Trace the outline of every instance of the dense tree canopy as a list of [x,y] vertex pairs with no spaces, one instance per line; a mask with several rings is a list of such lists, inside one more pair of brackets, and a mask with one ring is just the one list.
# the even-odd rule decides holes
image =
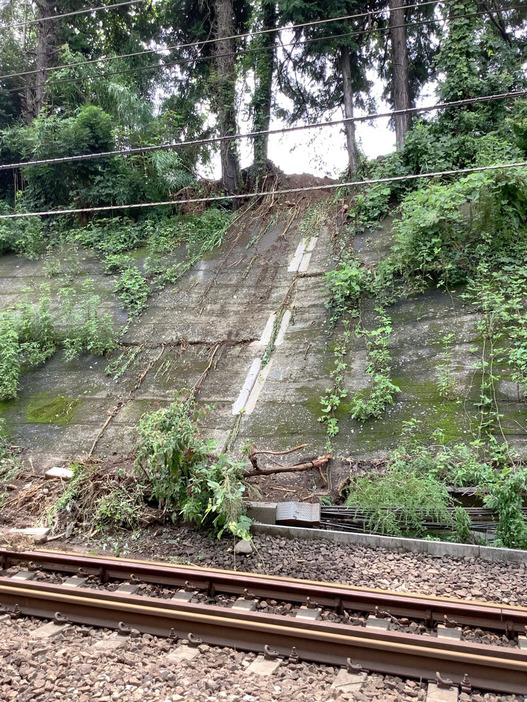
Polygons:
[[[243,188],[237,142],[228,138],[240,130],[242,111],[248,108],[253,130],[266,132],[274,117],[293,123],[321,119],[340,113],[349,120],[343,125],[342,149],[347,149],[349,173],[359,170],[361,159],[352,119],[359,109],[375,110],[374,94],[381,85],[392,108],[403,112],[393,119],[397,145],[408,171],[445,163],[465,165],[498,156],[499,148],[484,135],[505,128],[523,129],[520,117],[510,126],[511,113],[522,115],[523,103],[503,100],[447,110],[424,120],[412,120],[406,111],[416,103],[424,87],[435,87],[438,99],[448,101],[522,89],[525,83],[527,44],[526,12],[509,0],[505,3],[456,0],[442,5],[424,1],[406,9],[401,0],[276,0],[159,1],[71,15],[82,7],[77,0],[9,0],[0,11],[0,96],[1,160],[11,162],[201,139],[219,135],[221,142],[153,154],[101,159],[59,167],[51,165],[1,172],[0,193],[12,206],[17,192],[18,207],[121,204],[155,196],[163,198],[196,180],[196,167],[220,152],[224,192],[231,193]],[[254,140],[254,172],[264,174],[271,164],[267,160],[267,138],[265,133]],[[440,154],[422,154],[420,145],[431,138],[444,144]]]

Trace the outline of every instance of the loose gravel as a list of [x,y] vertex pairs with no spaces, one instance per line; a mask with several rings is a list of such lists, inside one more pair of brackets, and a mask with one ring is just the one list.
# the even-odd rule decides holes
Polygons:
[[190,528],[168,526],[143,532],[135,538],[130,536],[112,537],[111,542],[65,542],[55,547],[62,549],[96,550],[101,554],[164,560],[176,563],[268,574],[416,593],[527,606],[527,565],[515,563],[491,563],[471,558],[456,559],[451,557],[388,551],[363,547],[339,545],[321,541],[289,540],[266,535],[254,535],[254,552],[249,555],[234,555],[232,539],[217,539]]
[[[96,655],[88,649],[94,642],[111,634],[102,630],[75,627],[56,638],[37,642],[29,638],[29,631],[39,624],[29,619],[0,622],[0,655],[4,664],[0,672],[0,699],[21,702],[57,700],[80,702],[123,700],[127,702],[177,702],[184,700],[199,702],[272,702],[298,700],[325,702],[336,699],[353,702],[425,702],[427,685],[415,681],[370,674],[358,693],[342,694],[330,689],[338,671],[328,667],[302,663],[293,667],[283,664],[269,679],[245,673],[255,655],[203,645],[198,658],[169,665],[165,660],[174,647],[169,641],[145,635],[130,639],[116,651]],[[522,564],[489,563],[471,558],[459,559],[332,544],[321,541],[288,540],[266,535],[254,535],[254,553],[241,556],[234,553],[234,540],[217,539],[187,527],[163,526],[135,534],[112,535],[111,539],[55,541],[52,546],[60,550],[76,550],[111,555],[252,572],[433,595],[527,606],[527,567]],[[524,702],[523,697],[474,692],[470,695],[461,694],[458,702]],[[485,638],[487,634],[465,629],[464,638],[475,640]],[[153,588],[150,594],[169,596],[171,589]],[[282,603],[266,603],[270,610],[279,611]],[[500,645],[511,645],[504,638]],[[153,586],[143,586],[147,593]]]
[[[338,671],[332,667],[301,663],[294,667],[283,663],[272,676],[263,678],[247,672],[256,655],[223,648],[199,645],[199,654],[194,660],[171,663],[166,658],[178,648],[169,641],[148,635],[129,636],[119,649],[102,653],[93,650],[93,645],[102,639],[115,638],[115,634],[105,630],[76,626],[51,639],[39,640],[30,638],[30,633],[41,624],[36,619],[25,619],[0,621],[0,656],[2,660],[0,675],[0,700],[24,702],[60,700],[70,702],[112,701],[139,702],[272,702],[296,700],[319,702],[338,700],[345,702],[425,702],[427,685],[412,680],[404,681],[396,677],[370,674],[359,691],[346,695],[330,689]],[[500,696],[475,692],[471,695],[460,695],[460,702],[523,702],[523,698],[512,695]]]

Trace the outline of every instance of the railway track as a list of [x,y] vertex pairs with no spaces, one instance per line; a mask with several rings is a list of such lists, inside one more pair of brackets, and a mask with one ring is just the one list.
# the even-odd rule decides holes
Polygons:
[[[227,571],[45,551],[17,552],[0,550],[0,601],[5,615],[15,617],[27,615],[58,621],[114,628],[125,634],[134,630],[159,636],[186,639],[193,645],[204,643],[263,653],[267,656],[345,666],[350,670],[361,670],[428,680],[449,680],[466,690],[470,688],[520,694],[527,693],[527,650],[517,645],[505,646],[485,645],[438,635],[441,627],[444,634],[463,626],[496,631],[508,636],[513,644],[526,633],[527,608],[422,596]],[[289,602],[294,616],[257,611],[262,600]],[[398,624],[409,620],[420,623],[427,635],[390,629],[388,623]],[[323,610],[331,610],[338,622],[320,618]],[[138,589],[146,586],[163,594],[138,594]],[[232,606],[217,604],[222,597]],[[358,616],[367,617],[365,626]]]

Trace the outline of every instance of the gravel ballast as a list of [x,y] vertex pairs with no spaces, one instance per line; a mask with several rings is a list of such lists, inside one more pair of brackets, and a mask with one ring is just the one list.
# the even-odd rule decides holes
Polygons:
[[388,551],[364,547],[339,545],[325,542],[288,539],[256,534],[253,541],[255,551],[248,555],[233,554],[233,539],[218,539],[190,528],[168,526],[145,531],[136,539],[126,536],[112,538],[110,542],[92,542],[88,544],[65,542],[55,547],[62,549],[96,550],[100,553],[194,565],[330,582],[415,593],[527,606],[527,565],[518,563],[491,563],[471,558],[456,559],[451,557]]
[[[115,634],[105,630],[76,626],[50,639],[42,640],[31,639],[30,635],[40,623],[32,619],[6,620],[0,623],[0,655],[3,663],[0,675],[0,699],[7,701],[26,702],[56,700],[83,702],[120,700],[126,702],[178,702],[182,700],[201,702],[272,702],[296,700],[323,702],[335,699],[352,702],[367,702],[372,701],[392,702],[425,701],[427,683],[373,674],[368,675],[360,690],[349,694],[331,690],[338,671],[331,667],[303,663],[293,666],[284,663],[270,677],[261,677],[246,671],[257,656],[229,649],[199,645],[199,654],[192,660],[170,662],[168,657],[182,646],[148,635],[127,636],[122,645],[113,651],[94,651],[93,646],[102,639],[115,638]],[[523,702],[523,697],[474,692],[470,695],[460,695],[460,702]]]

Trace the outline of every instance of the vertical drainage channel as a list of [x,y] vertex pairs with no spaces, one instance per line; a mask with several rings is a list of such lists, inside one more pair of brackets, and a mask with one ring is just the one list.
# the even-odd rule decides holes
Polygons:
[[[254,359],[238,397],[232,408],[232,415],[250,414],[254,411],[257,401],[269,374],[272,363],[272,358],[263,366],[263,356]],[[288,271],[296,274],[307,272],[312,254],[315,248],[318,239],[316,235],[301,240],[289,265]],[[251,345],[259,348],[266,348],[271,341],[277,318],[277,312],[272,312],[259,340]],[[275,347],[282,344],[291,318],[291,312],[288,308],[283,314],[274,344]]]

